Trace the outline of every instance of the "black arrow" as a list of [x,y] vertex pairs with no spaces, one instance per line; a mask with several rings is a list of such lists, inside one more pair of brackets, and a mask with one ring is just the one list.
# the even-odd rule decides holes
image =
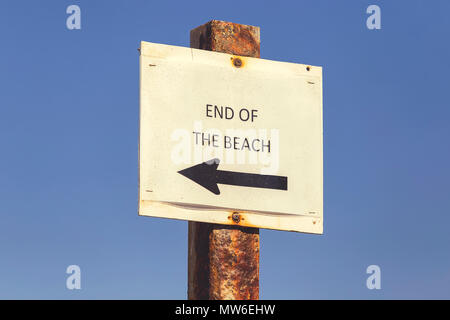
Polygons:
[[248,187],[263,188],[282,190],[287,190],[287,177],[282,176],[266,175],[255,174],[238,172],[217,170],[220,160],[218,159],[214,159],[188,168],[177,172],[197,183],[217,195],[219,195],[220,191],[217,184],[223,184]]

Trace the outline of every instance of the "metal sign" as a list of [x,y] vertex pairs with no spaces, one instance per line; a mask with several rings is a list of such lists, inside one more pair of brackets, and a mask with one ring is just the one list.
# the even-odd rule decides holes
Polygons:
[[322,67],[272,61],[188,48],[142,42],[140,61],[140,134],[139,157],[139,215],[322,234],[323,230],[323,159],[322,108]]

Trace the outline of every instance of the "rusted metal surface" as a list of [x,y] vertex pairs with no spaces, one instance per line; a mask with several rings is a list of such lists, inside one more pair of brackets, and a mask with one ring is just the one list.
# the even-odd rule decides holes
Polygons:
[[[188,299],[211,299],[218,300],[233,299],[238,300],[259,299],[259,229],[239,226],[245,223],[245,213],[234,211],[229,214],[230,222],[235,225],[224,225],[195,222],[189,222],[188,239]],[[260,57],[260,36],[259,27],[238,24],[213,20],[192,30],[190,34],[190,42],[192,48],[202,49],[221,52],[241,56]],[[232,60],[233,65],[238,68],[244,66],[246,60],[235,56]]]
[[189,222],[189,252],[188,275],[188,298],[198,300],[223,300],[227,299],[236,300],[259,299],[259,229],[246,227],[212,224],[197,222]]
[[190,34],[190,46],[194,48],[207,50],[226,53],[243,56],[255,57],[260,58],[260,31],[259,27],[237,24],[235,23],[213,20],[192,30]]

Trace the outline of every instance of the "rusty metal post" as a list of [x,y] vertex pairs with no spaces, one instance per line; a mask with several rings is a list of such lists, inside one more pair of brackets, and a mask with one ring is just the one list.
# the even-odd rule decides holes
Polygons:
[[[259,299],[259,229],[246,227],[212,224],[197,222],[189,222],[188,237],[188,299],[199,300],[220,300],[231,299],[236,300]],[[190,34],[190,44],[191,48],[210,50],[242,56],[260,57],[260,36],[259,27],[238,24],[214,20],[192,30]],[[233,221],[239,220],[239,212],[234,212]]]

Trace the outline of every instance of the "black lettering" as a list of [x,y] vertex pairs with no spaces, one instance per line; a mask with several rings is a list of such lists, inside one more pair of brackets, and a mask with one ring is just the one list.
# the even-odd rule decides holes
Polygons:
[[212,146],[214,147],[218,147],[218,139],[219,135],[215,134],[213,134],[212,137]]
[[221,105],[220,110],[217,106],[216,104],[214,107],[214,117],[217,118],[217,113],[222,120],[223,117],[223,108]]
[[238,150],[238,148],[236,147],[239,143],[239,139],[241,138],[237,137],[234,137],[233,142],[234,143],[233,148],[234,150]]
[[[240,119],[243,121],[247,121],[249,119],[250,115],[249,111],[246,109],[244,108],[240,110],[239,115]],[[246,114],[246,118],[244,119],[242,114],[243,112],[244,110]]]
[[202,134],[199,132],[193,132],[193,133],[195,136],[195,142],[196,140],[195,144],[198,144],[198,135]]
[[261,151],[260,150],[260,148],[256,148],[255,146],[255,142],[258,143],[259,146],[260,139],[254,139],[252,142],[252,149],[257,152]]
[[[234,116],[234,112],[232,108],[230,107],[226,107],[225,112],[225,119],[227,119],[228,120],[233,118]],[[232,113],[230,114],[229,115],[229,110]]]
[[262,152],[264,152],[264,147],[267,147],[268,149],[268,153],[270,153],[270,140],[267,141],[267,144],[264,144],[264,140],[263,139],[262,146]]
[[254,109],[252,109],[251,114],[251,120],[253,123],[254,119],[258,116],[256,114],[258,110]]
[[210,134],[206,133],[202,133],[202,145],[205,145],[205,140],[207,143],[209,147],[211,141],[210,140]]
[[231,137],[227,136],[224,136],[224,148],[227,149],[231,148]]
[[209,112],[211,112],[211,110],[212,109],[208,108],[213,106],[210,104],[206,104],[206,117],[211,117],[213,116],[209,115]]
[[244,138],[243,144],[241,150],[244,150],[242,149],[247,148],[249,151],[250,149],[249,143],[247,138]]

